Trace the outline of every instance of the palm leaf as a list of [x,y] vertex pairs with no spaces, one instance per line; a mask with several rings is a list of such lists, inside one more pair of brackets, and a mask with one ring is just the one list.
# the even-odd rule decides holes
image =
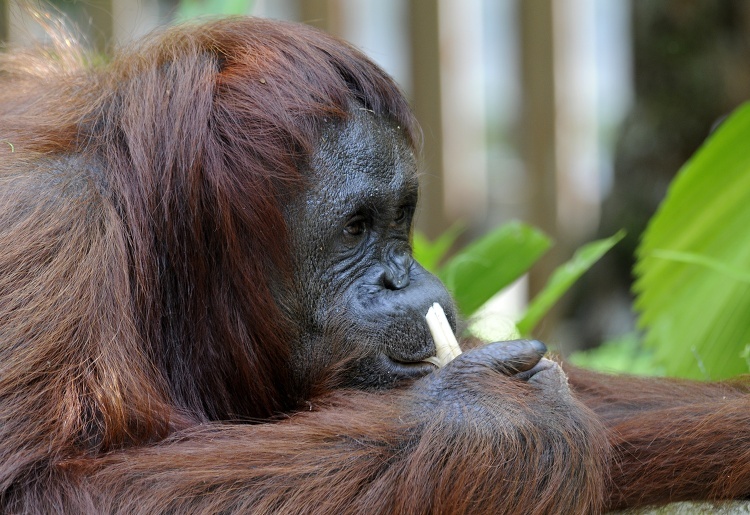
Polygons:
[[666,197],[647,229],[637,253],[635,292],[637,296],[635,306],[640,315],[639,325],[645,330],[645,346],[654,350],[656,358],[668,374],[696,378],[717,379],[748,371],[741,354],[750,340],[750,195],[750,103],[736,111],[686,164],[673,181]]

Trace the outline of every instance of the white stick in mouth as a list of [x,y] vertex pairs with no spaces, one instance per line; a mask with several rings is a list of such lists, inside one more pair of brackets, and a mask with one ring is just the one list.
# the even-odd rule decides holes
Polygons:
[[427,358],[424,360],[440,367],[444,366],[462,353],[458,343],[442,308],[439,303],[434,303],[429,309],[426,316],[427,322],[436,347],[436,356]]

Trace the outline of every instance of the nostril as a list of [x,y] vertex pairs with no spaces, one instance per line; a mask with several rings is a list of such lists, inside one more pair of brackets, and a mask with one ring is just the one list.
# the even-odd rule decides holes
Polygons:
[[385,270],[383,277],[383,283],[384,287],[390,290],[399,290],[407,287],[410,283],[410,278],[408,272],[400,270],[396,271],[389,268]]

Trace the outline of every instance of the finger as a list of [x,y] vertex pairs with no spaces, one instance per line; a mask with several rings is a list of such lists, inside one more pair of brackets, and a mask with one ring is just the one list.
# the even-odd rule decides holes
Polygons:
[[492,343],[479,350],[488,352],[499,369],[508,374],[515,374],[527,371],[537,365],[547,351],[546,346],[541,342],[537,340],[531,340],[523,339]]

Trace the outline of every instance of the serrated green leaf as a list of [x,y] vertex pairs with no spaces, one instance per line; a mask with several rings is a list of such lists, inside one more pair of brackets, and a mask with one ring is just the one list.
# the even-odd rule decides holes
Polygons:
[[658,211],[649,224],[637,253],[635,292],[637,296],[635,306],[640,315],[639,324],[645,331],[644,345],[654,350],[657,360],[666,367],[667,374],[702,379],[719,379],[748,371],[741,354],[750,339],[750,285],[746,280],[750,275],[750,238],[746,236],[750,221],[750,104],[745,104],[726,120],[677,175]]
[[611,237],[589,243],[578,249],[570,260],[556,269],[542,291],[531,302],[526,312],[517,325],[522,335],[529,335],[539,321],[569,288],[608,251],[624,237],[625,232],[621,230]]
[[450,260],[439,270],[438,275],[452,293],[460,311],[465,316],[469,316],[497,292],[509,285],[524,274],[551,245],[551,240],[539,230],[520,222],[511,222],[494,230],[468,246]]

